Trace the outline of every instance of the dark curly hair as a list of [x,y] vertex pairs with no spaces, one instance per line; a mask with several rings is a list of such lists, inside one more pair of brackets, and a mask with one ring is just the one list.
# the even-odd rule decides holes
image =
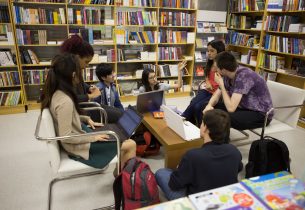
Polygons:
[[75,34],[76,35],[73,35],[68,39],[64,41],[60,48],[61,53],[71,53],[80,56],[81,58],[86,57],[92,56],[94,55],[94,51],[92,46],[86,41],[84,40],[79,36]]

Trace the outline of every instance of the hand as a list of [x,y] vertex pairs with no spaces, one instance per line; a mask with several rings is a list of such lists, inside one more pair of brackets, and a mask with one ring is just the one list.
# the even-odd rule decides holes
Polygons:
[[89,92],[91,93],[95,91],[95,89],[98,89],[96,85],[91,85],[89,88]]
[[222,76],[217,72],[215,72],[215,79],[214,77],[215,82],[220,86],[221,90],[223,86],[224,88],[224,84]]
[[99,127],[103,126],[103,123],[94,122],[90,117],[87,121],[87,124],[93,129],[95,129],[95,126]]
[[89,90],[91,93],[88,94],[89,99],[92,99],[97,97],[101,95],[101,93],[99,89],[95,87],[94,89],[94,87],[90,87]]
[[206,112],[210,110],[213,110],[215,108],[209,104],[208,104],[202,112],[204,115],[205,113]]
[[205,88],[208,90],[212,90],[213,88],[211,84],[207,79],[206,81],[205,84],[206,82]]
[[107,141],[109,138],[109,136],[105,134],[101,134],[103,135],[96,135],[95,138],[96,141]]
[[184,60],[178,64],[178,69],[181,71],[185,68],[187,64],[186,65],[187,61],[185,60]]

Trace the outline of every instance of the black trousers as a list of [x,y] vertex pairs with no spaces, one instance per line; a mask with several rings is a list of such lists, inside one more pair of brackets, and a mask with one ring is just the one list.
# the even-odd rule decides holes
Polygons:
[[[114,107],[105,105],[101,105],[101,107],[105,109],[106,113],[107,113],[108,123],[116,123],[119,119],[122,116],[123,112],[121,109]],[[99,111],[94,110],[86,113],[86,115],[90,116],[92,120],[96,122],[100,122],[100,116]]]
[[[238,130],[242,130],[259,128],[263,127],[264,123],[265,115],[260,112],[246,109],[238,108],[232,113],[228,112],[223,102],[218,102],[214,107],[214,109],[220,109],[225,111],[229,114],[231,121],[231,127]],[[203,107],[202,111],[205,108],[208,103],[206,103]],[[267,125],[269,124],[271,120],[267,120]]]

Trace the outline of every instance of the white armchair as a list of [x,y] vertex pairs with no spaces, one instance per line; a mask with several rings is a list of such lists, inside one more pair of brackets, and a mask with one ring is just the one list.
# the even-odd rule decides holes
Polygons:
[[49,151],[50,159],[50,164],[53,174],[53,178],[49,184],[48,201],[48,209],[51,210],[52,198],[52,188],[55,183],[59,181],[77,178],[79,177],[90,176],[104,173],[108,166],[103,169],[96,169],[86,165],[80,162],[70,159],[65,151],[60,148],[58,141],[71,138],[80,138],[84,136],[92,135],[105,134],[111,135],[115,137],[117,141],[117,156],[110,163],[116,163],[119,170],[119,165],[120,155],[120,142],[118,137],[115,133],[111,131],[107,131],[95,132],[83,134],[68,136],[56,137],[52,116],[49,109],[45,108],[39,117],[37,123],[35,132],[35,136],[37,140],[46,142]]
[[[267,85],[270,92],[273,104],[273,107],[266,115],[264,128],[254,129],[252,131],[263,138],[265,134],[269,134],[279,132],[286,131],[294,129],[297,125],[301,109],[304,105],[305,95],[305,90],[276,82],[267,80]],[[266,127],[266,123],[268,116],[274,110],[274,115],[272,120],[270,124]]]

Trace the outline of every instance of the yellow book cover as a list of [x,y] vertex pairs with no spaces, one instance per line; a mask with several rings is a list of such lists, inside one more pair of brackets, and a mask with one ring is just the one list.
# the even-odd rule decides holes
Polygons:
[[55,10],[53,13],[53,23],[55,24],[59,24],[58,18],[58,14]]
[[81,17],[81,11],[80,10],[76,10],[76,23],[78,24],[82,24]]

